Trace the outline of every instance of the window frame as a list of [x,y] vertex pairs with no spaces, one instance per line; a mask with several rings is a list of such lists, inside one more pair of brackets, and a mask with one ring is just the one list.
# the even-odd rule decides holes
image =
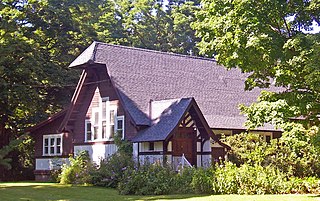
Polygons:
[[116,133],[119,134],[120,128],[119,130],[118,124],[118,120],[122,120],[121,139],[124,140],[125,138],[124,134],[125,132],[125,120],[124,115],[120,115],[122,116],[118,116],[116,117],[115,126]]
[[[85,122],[85,142],[89,142],[92,141],[93,137],[93,132],[92,127],[93,129],[91,119],[86,119]],[[90,133],[91,131],[90,138],[91,138],[89,141],[88,136],[88,124],[90,124]]]
[[[110,101],[109,97],[100,97],[98,106],[94,107],[91,108],[91,115],[90,119],[86,119],[85,122],[85,142],[108,141],[113,141],[114,139],[114,135],[117,134],[121,129],[121,139],[124,139],[125,119],[124,115],[118,116],[118,104],[111,102]],[[91,125],[91,138],[89,141],[88,136],[88,123],[92,124]],[[118,127],[118,121],[121,120],[122,122],[122,127],[120,130]],[[96,119],[96,118],[98,118],[98,123]],[[113,122],[110,121],[113,119]],[[96,136],[97,138],[94,137]]]
[[[108,122],[107,120],[108,124],[107,125],[108,129],[107,127],[108,132],[108,136],[107,140],[112,140],[114,139],[114,135],[117,131],[116,127],[117,121],[117,109],[118,109],[117,105],[109,105],[109,110],[107,110]],[[115,121],[111,122],[111,111],[114,111],[113,118],[113,119]],[[113,134],[111,128],[113,125]]]
[[[61,156],[63,151],[63,134],[61,133],[59,134],[49,134],[43,135],[43,139],[42,148],[43,156]],[[48,153],[45,153],[45,142],[47,138],[48,140]],[[59,148],[60,153],[57,153],[58,148],[57,139],[60,138],[60,150]],[[51,145],[51,139],[54,139],[54,145]],[[54,149],[53,153],[51,153],[51,147],[55,148]]]

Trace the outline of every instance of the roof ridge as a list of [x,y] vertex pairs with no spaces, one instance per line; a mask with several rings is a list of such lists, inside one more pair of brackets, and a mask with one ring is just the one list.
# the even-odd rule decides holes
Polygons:
[[180,98],[171,98],[156,100],[152,100],[152,102],[167,102],[179,100],[189,100],[195,98],[193,97],[184,97]]
[[198,56],[194,56],[181,54],[179,53],[165,52],[157,50],[147,49],[135,47],[129,46],[120,45],[107,43],[97,41],[93,41],[97,44],[101,44],[114,47],[123,48],[123,49],[136,50],[144,52],[150,52],[159,54],[163,54],[173,56],[183,57],[185,58],[196,59],[210,61],[215,62],[217,61],[213,58],[209,58]]

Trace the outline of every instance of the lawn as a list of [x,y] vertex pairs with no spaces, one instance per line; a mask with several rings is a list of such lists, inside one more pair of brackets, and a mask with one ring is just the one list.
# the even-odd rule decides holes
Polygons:
[[36,201],[40,200],[71,201],[78,201],[93,200],[97,201],[101,200],[110,201],[128,201],[132,200],[138,201],[143,200],[158,201],[162,200],[163,201],[183,200],[190,201],[234,201],[268,201],[273,200],[280,201],[320,201],[320,196],[314,195],[242,195],[186,195],[188,194],[180,195],[152,196],[127,196],[119,195],[116,190],[98,187],[76,186],[55,184],[51,183],[38,183],[29,182],[25,183],[0,183],[0,201],[15,200]]

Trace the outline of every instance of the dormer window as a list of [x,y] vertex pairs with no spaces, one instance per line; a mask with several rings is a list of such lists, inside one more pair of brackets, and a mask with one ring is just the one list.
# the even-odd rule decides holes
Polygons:
[[124,140],[124,116],[117,116],[117,105],[109,101],[109,97],[102,97],[97,107],[93,107],[91,113],[91,118],[86,120],[85,125],[85,133],[86,141],[109,140],[113,140],[115,133],[119,134]]

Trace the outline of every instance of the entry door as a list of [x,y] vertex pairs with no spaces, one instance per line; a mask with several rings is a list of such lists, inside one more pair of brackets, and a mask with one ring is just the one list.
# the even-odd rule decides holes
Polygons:
[[192,129],[194,128],[190,128],[186,129],[179,129],[177,133],[173,136],[172,144],[173,148],[172,150],[173,152],[173,156],[179,156],[181,157],[183,153],[187,159],[191,164],[191,165],[195,165],[196,163],[196,132]]

